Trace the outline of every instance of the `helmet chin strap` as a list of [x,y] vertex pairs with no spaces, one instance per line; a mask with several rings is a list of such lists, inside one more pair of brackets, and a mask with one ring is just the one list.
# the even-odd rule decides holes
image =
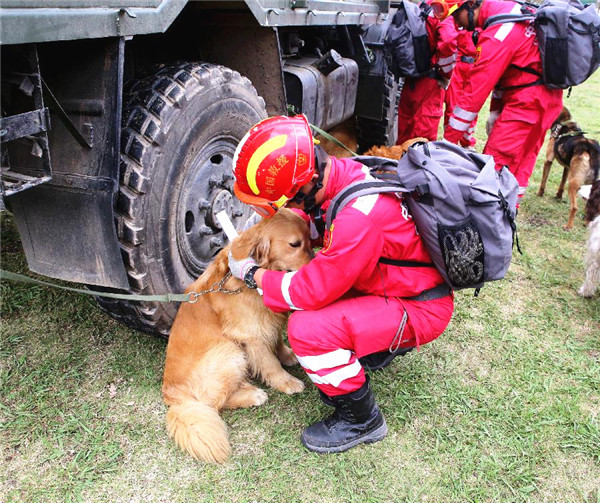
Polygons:
[[299,192],[296,194],[292,200],[298,203],[304,202],[304,211],[308,214],[314,215],[317,228],[321,233],[324,228],[324,221],[322,216],[321,205],[316,203],[316,193],[323,188],[323,181],[328,157],[323,148],[315,144],[314,148],[315,166],[315,170],[317,174],[317,178],[311,190],[306,194]]
[[468,22],[467,31],[469,31],[474,32],[476,27],[475,24],[474,18],[474,14],[475,8],[479,6],[481,2],[477,0],[472,6],[470,2],[466,3],[468,14]]
[[315,184],[304,198],[304,211],[308,214],[313,213],[316,209],[320,210],[320,205],[317,205],[316,200],[316,194],[323,186],[324,173],[327,162],[327,155],[320,146],[315,145],[314,151],[315,157],[315,170],[317,173],[317,179]]
[[469,31],[473,31],[475,30],[474,19],[474,10],[470,5],[467,7],[468,11],[468,23],[467,30]]

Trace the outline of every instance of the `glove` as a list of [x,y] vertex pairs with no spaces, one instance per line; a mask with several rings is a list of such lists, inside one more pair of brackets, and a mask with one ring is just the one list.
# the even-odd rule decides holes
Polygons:
[[499,117],[500,113],[499,111],[490,111],[490,114],[488,119],[486,123],[486,132],[488,136],[490,135],[494,124],[498,117]]
[[436,81],[439,87],[443,90],[447,90],[450,84],[451,80],[443,77],[439,77]]
[[232,276],[243,281],[246,274],[251,267],[258,265],[254,259],[250,257],[238,260],[235,259],[230,251],[228,255],[228,260],[229,268],[232,274]]

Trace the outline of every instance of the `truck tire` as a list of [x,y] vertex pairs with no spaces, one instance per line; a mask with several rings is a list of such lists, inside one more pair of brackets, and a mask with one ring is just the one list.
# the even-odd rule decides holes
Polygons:
[[[228,241],[214,215],[225,208],[238,231],[252,213],[252,209],[238,201],[233,194],[232,158],[237,144],[253,125],[266,117],[265,103],[247,78],[226,67],[203,63],[182,63],[163,67],[152,75],[133,84],[124,98],[123,126],[121,144],[120,186],[115,209],[118,238],[132,293],[153,294],[180,293],[196,279]],[[113,317],[135,329],[167,337],[178,307],[177,303],[132,302],[98,298],[99,305]]]
[[387,71],[385,82],[383,120],[380,121],[365,117],[357,116],[357,139],[359,152],[363,152],[374,146],[391,146],[395,144],[397,138],[398,126],[397,121],[398,107],[401,87],[390,71]]

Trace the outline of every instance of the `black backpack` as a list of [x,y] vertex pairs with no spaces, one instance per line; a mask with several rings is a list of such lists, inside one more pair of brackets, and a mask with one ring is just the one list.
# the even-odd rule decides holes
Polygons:
[[495,24],[533,20],[541,55],[543,72],[541,76],[531,69],[523,68],[519,69],[537,74],[547,87],[564,89],[580,84],[589,78],[600,65],[600,18],[593,5],[584,6],[579,0],[544,0],[538,7],[531,3],[519,2],[522,6],[522,14],[501,14],[492,16],[485,22],[484,29]]
[[384,40],[384,53],[388,66],[396,78],[413,77],[420,77],[426,75],[431,69],[431,52],[427,32],[426,19],[431,9],[424,1],[421,7],[407,0],[403,0],[400,4],[397,11],[392,20]]

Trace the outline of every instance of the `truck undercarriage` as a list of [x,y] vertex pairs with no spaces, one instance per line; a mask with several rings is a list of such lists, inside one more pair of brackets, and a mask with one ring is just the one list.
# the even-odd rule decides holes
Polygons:
[[[147,12],[122,2],[122,8],[112,10],[114,24],[95,26],[98,37],[82,37],[76,30],[64,40],[47,40],[50,29],[22,29],[23,20],[12,11],[19,2],[2,4],[2,72],[1,133],[2,202],[14,215],[31,271],[47,276],[113,290],[140,293],[182,292],[227,242],[215,214],[225,208],[239,230],[251,213],[232,194],[231,160],[238,141],[252,125],[271,114],[304,113],[314,125],[328,129],[348,119],[356,120],[360,148],[393,143],[399,86],[387,70],[381,49],[382,34],[364,38],[364,21],[386,23],[389,2],[344,3],[345,11],[318,10],[331,2],[291,1],[283,10],[277,2],[186,2],[153,0],[163,14],[181,8],[162,32],[152,33]],[[167,336],[177,305],[98,299],[102,307],[134,328]],[[58,12],[46,20],[59,36],[63,33]]]

